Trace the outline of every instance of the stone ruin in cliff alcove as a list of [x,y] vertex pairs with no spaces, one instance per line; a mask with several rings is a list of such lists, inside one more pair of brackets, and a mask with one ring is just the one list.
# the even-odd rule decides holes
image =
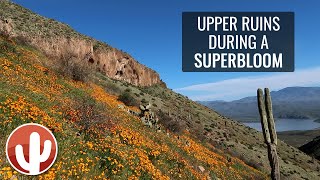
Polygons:
[[116,74],[116,76],[122,76],[123,75],[123,71],[122,70],[118,70]]
[[93,58],[89,58],[88,62],[92,64],[95,62]]

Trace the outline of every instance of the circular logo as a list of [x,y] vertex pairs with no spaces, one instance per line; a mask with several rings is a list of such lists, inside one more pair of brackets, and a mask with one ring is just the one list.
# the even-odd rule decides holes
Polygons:
[[12,132],[7,140],[6,147],[6,155],[8,160],[13,168],[19,172],[26,175],[38,175],[48,170],[52,166],[55,161],[57,156],[58,148],[57,142],[54,136],[50,130],[43,126],[38,124],[32,123],[22,125],[17,128]]

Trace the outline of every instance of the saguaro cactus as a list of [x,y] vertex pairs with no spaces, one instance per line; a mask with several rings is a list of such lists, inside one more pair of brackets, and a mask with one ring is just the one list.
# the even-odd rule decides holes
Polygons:
[[279,164],[278,159],[276,147],[277,145],[277,138],[274,121],[272,110],[272,103],[269,89],[265,87],[265,96],[263,96],[263,92],[262,89],[258,89],[257,94],[259,111],[261,120],[262,129],[265,141],[267,145],[268,151],[268,156],[270,164],[272,170],[271,174],[271,178],[274,180],[279,180],[280,178]]
[[46,140],[44,143],[44,147],[43,152],[44,153],[40,154],[40,136],[37,132],[33,132],[30,136],[29,151],[29,163],[27,163],[24,157],[23,148],[20,144],[15,147],[16,158],[19,164],[23,169],[28,170],[30,175],[35,175],[39,174],[40,170],[40,164],[41,162],[45,162],[49,157],[51,152],[51,146],[52,144],[50,140]]

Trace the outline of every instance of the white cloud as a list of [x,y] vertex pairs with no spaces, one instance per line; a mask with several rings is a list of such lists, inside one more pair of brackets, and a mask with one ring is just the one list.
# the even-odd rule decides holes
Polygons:
[[262,88],[267,87],[271,90],[278,90],[286,87],[297,86],[316,86],[320,85],[320,67],[316,67],[314,68],[299,70],[295,72],[281,73],[274,73],[270,75],[258,76],[251,76],[231,79],[210,83],[193,85],[181,88],[174,90],[176,91],[189,96],[192,100],[231,100],[241,98],[247,96],[254,96],[256,92],[257,88]]

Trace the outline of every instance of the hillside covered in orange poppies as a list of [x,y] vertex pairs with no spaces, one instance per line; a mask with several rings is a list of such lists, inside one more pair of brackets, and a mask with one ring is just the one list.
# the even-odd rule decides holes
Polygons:
[[[191,137],[186,130],[179,136],[173,133],[159,132],[143,125],[138,117],[129,114],[124,110],[117,108],[122,102],[117,100],[117,96],[109,94],[102,85],[91,82],[81,82],[59,75],[41,64],[45,57],[34,49],[16,45],[15,42],[1,37],[1,52],[0,63],[1,75],[0,84],[1,88],[0,103],[0,119],[1,137],[7,137],[12,130],[21,124],[33,122],[41,124],[52,130],[57,138],[59,149],[58,159],[52,168],[45,174],[40,176],[39,179],[71,178],[76,179],[96,179],[113,178],[144,179],[168,179],[177,178],[188,179],[192,178],[199,179],[209,177],[218,177],[226,179],[242,179],[264,177],[265,174],[247,165],[237,158],[228,157],[222,153],[211,151],[214,147],[203,144]],[[0,178],[10,179],[13,175],[19,179],[20,175],[12,169],[6,160],[4,149],[2,147],[0,157]],[[82,122],[84,113],[92,117],[86,122]],[[6,138],[0,138],[1,147],[5,145]],[[205,172],[198,171],[198,166],[204,167]],[[93,117],[100,114],[99,118]],[[87,104],[91,108],[86,108]],[[126,107],[136,109],[136,107]]]

